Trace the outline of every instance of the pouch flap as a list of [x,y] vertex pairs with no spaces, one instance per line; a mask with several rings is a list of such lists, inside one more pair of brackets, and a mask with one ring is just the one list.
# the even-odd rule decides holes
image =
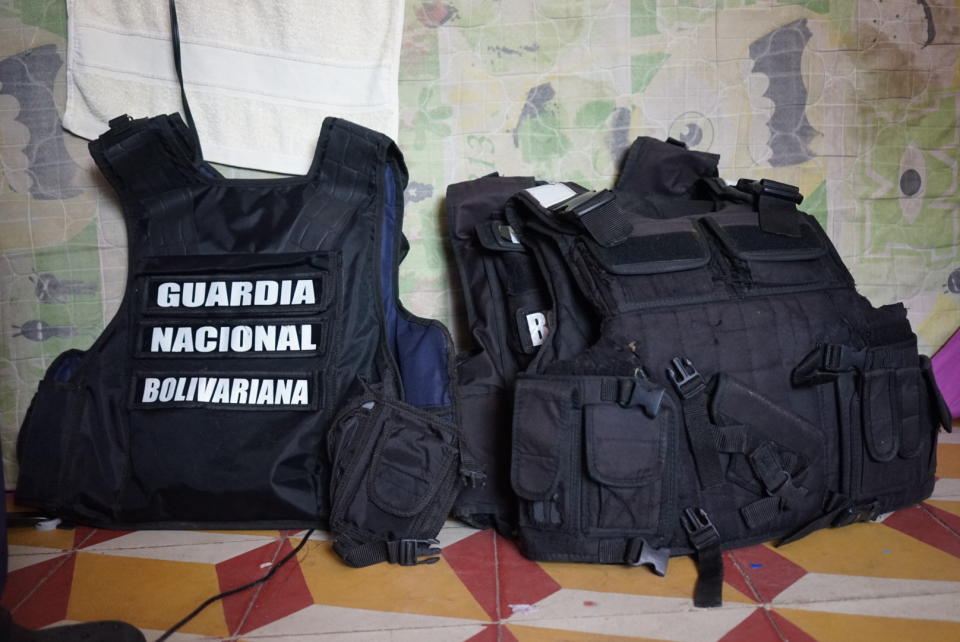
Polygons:
[[755,211],[742,210],[708,216],[704,219],[730,252],[738,258],[751,261],[787,261],[810,260],[825,256],[827,250],[812,225],[802,213],[795,213],[799,220],[799,236],[795,237],[767,232],[760,227],[759,216]]
[[881,369],[864,372],[861,401],[862,405],[864,438],[869,455],[876,461],[885,462],[892,460],[897,454],[900,447],[900,427],[897,421],[895,402],[900,394],[896,387],[897,382],[896,371],[892,369]]
[[379,440],[374,451],[368,480],[370,497],[375,504],[384,511],[400,517],[412,516],[421,512],[439,491],[446,478],[445,474],[457,453],[453,428],[447,430],[442,422],[427,417],[422,413],[405,411],[393,405],[381,405],[381,414],[377,421],[382,425]]
[[952,417],[950,409],[944,399],[935,379],[931,361],[929,357],[925,355],[920,355],[920,366],[929,392],[932,397],[934,408],[936,412],[935,419],[948,433],[952,433]]
[[[897,454],[902,458],[913,458],[919,454],[924,444],[923,440],[924,432],[928,435],[933,432],[931,422],[928,415],[924,412],[928,404],[928,398],[920,367],[902,368],[895,371],[896,381],[895,385],[899,392],[900,426],[900,442]],[[929,420],[924,421],[925,415]]]
[[742,424],[748,427],[749,432],[761,441],[772,441],[802,455],[809,461],[816,461],[821,453],[824,436],[814,425],[745,385],[737,379],[727,374],[718,375],[717,382],[710,405],[710,411],[716,423],[721,425]]
[[603,247],[592,243],[588,244],[590,251],[606,270],[614,274],[633,275],[656,274],[689,270],[705,266],[709,262],[710,253],[701,231],[690,218],[643,221],[642,234],[636,231],[622,243],[612,247]]
[[655,419],[650,419],[641,407],[622,407],[616,404],[596,404],[585,406],[585,448],[587,469],[593,479],[608,486],[621,487],[640,486],[659,478],[666,456],[668,419],[670,412],[664,407]]
[[512,443],[513,447],[511,479],[515,493],[524,499],[537,500],[547,499],[555,489],[560,473],[560,442],[564,434],[569,434],[575,417],[574,388],[569,382],[559,378],[546,378],[522,377],[517,380],[515,395]]

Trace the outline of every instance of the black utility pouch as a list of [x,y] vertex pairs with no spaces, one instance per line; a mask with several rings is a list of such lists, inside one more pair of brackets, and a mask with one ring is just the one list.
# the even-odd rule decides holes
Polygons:
[[949,420],[940,416],[938,400],[939,394],[929,372],[929,358],[885,347],[867,352],[867,367],[861,377],[857,393],[860,403],[860,430],[854,437],[859,437],[860,447],[852,450],[854,475],[852,492],[857,499],[879,499],[882,510],[891,510],[926,498],[932,490],[935,465],[936,431],[941,424],[949,427]]
[[513,433],[512,485],[520,500],[520,538],[526,555],[543,560],[641,564],[655,552],[657,570],[663,573],[669,553],[665,548],[676,521],[675,461],[679,423],[674,403],[662,388],[641,377],[568,376],[520,376],[516,387]]
[[459,447],[457,426],[444,417],[444,409],[427,412],[372,391],[352,401],[338,418],[328,440],[330,458],[333,463],[331,529],[334,539],[334,549],[349,566],[361,567],[385,561],[406,566],[438,561],[437,536],[460,488],[458,481]]

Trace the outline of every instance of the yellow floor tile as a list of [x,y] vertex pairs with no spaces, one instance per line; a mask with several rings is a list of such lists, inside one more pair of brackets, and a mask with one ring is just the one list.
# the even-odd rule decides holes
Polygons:
[[[67,619],[79,621],[114,619],[126,621],[140,628],[165,630],[186,615],[205,599],[221,591],[215,566],[210,564],[178,562],[78,552],[67,614]],[[209,606],[181,630],[186,633],[222,636],[228,634],[221,602]]]
[[34,528],[14,528],[8,530],[7,540],[10,545],[41,547],[65,550],[73,549],[74,535],[74,530],[55,529],[47,531],[41,531]]
[[960,444],[948,444],[942,443],[938,446],[936,475],[940,477],[955,478],[960,478]]
[[[333,552],[331,543],[310,541],[298,557],[305,580],[316,603],[329,605],[490,621],[490,619],[443,558],[434,564],[403,567],[384,563],[358,569],[348,567]],[[300,540],[292,540],[294,545]]]
[[829,613],[824,612],[777,608],[776,612],[791,621],[820,642],[878,642],[937,641],[960,640],[960,623],[939,621]]
[[[541,563],[540,566],[564,588],[667,597],[678,597],[691,598],[697,575],[696,567],[691,557],[677,557],[670,560],[668,572],[665,577],[656,576],[645,568],[635,568],[619,565],[584,564],[568,563]],[[730,585],[724,584],[723,599],[727,601],[753,603],[755,602]]]
[[564,630],[511,624],[505,627],[521,642],[658,642],[653,638],[630,637]]
[[821,530],[787,546],[776,548],[776,552],[811,572],[879,577],[957,581],[960,577],[960,559],[882,524],[855,524],[838,529]]
[[957,516],[960,517],[960,501],[942,500],[926,500],[925,503]]

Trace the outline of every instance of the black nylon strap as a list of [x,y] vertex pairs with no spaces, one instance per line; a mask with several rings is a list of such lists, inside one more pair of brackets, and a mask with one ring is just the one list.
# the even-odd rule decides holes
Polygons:
[[706,512],[699,508],[687,508],[682,516],[682,523],[693,547],[697,552],[698,577],[694,593],[694,606],[706,608],[722,606],[722,593],[724,570],[719,534]]
[[195,158],[200,159],[203,157],[196,126],[189,105],[185,91],[182,70],[180,38],[175,0],[169,0],[169,8],[171,27],[171,38],[173,47],[174,63],[180,88],[182,106],[186,122],[193,134],[195,141]]
[[610,247],[621,243],[626,240],[632,230],[632,226],[618,200],[614,199],[595,209],[583,215],[579,219],[582,225],[596,242],[605,247]]
[[824,509],[824,513],[777,543],[777,547],[785,545],[798,540],[817,530],[831,526],[838,517],[851,506],[850,500],[845,496],[838,494],[833,494]]
[[643,539],[638,537],[629,539],[605,539],[600,542],[596,562],[607,564],[627,564],[633,566],[647,566],[658,576],[665,576],[670,555],[670,548],[656,548],[650,545]]
[[697,472],[700,481],[701,487],[705,489],[714,487],[723,483],[724,477],[716,446],[717,440],[713,432],[713,428],[708,416],[706,395],[702,392],[691,398],[683,400],[682,406],[687,435],[694,458]]
[[632,230],[632,225],[616,194],[608,190],[583,192],[561,202],[550,206],[548,210],[557,216],[579,224],[597,243],[605,247],[611,247],[626,241]]
[[721,484],[724,480],[717,447],[719,440],[713,425],[709,420],[706,387],[700,374],[689,359],[675,356],[667,370],[667,376],[673,383],[678,395],[681,399],[686,430],[701,488],[711,488]]
[[[377,541],[348,547],[337,542],[333,543],[335,550],[347,565],[356,568],[364,567],[383,562],[388,562],[406,566],[436,563],[439,559],[440,549],[436,547],[437,540],[400,539],[388,541]],[[432,556],[422,560],[417,559],[426,555]]]
[[741,507],[740,512],[749,529],[753,529],[767,524],[779,515],[782,509],[782,501],[780,497],[774,496],[768,496],[756,501]]

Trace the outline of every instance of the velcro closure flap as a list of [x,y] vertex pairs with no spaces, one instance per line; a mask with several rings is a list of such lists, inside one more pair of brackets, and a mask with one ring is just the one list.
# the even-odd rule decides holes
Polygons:
[[403,410],[397,405],[380,404],[381,414],[377,421],[381,424],[380,438],[374,450],[368,481],[370,498],[380,509],[399,517],[408,517],[421,513],[449,479],[448,474],[457,452],[454,428],[439,420],[426,417],[423,413]]
[[[616,404],[594,404],[585,407],[585,449],[588,472],[593,479],[608,486],[623,487],[640,486],[659,478],[667,455],[669,419],[673,411],[662,407],[656,418],[650,419],[641,407],[622,407]],[[669,397],[664,397],[664,403],[668,402]]]
[[864,437],[868,453],[875,461],[884,462],[892,460],[897,454],[900,447],[900,427],[897,419],[896,402],[901,392],[897,390],[896,370],[891,369],[881,369],[865,372],[863,377],[862,396],[862,406]]
[[728,250],[737,258],[753,261],[791,261],[816,259],[825,255],[827,250],[811,224],[801,212],[795,214],[799,219],[799,237],[771,233],[763,230],[760,225],[759,216],[755,211],[745,209],[708,216],[703,219],[718,236]]
[[520,377],[517,382],[515,393],[512,439],[513,448],[511,474],[512,485],[516,495],[531,501],[547,499],[555,490],[560,474],[560,444],[565,435],[569,435],[576,416],[574,397],[575,386],[559,378]]
[[924,412],[929,400],[920,367],[898,369],[895,374],[896,378],[896,387],[899,391],[900,427],[901,435],[898,453],[901,458],[913,458],[919,454],[924,444],[924,435],[930,435],[932,431],[931,421],[923,421],[924,417],[929,415]]
[[634,232],[624,241],[615,246],[605,247],[594,244],[587,245],[591,252],[609,272],[616,274],[631,275],[656,274],[688,270],[705,266],[709,262],[710,252],[701,232],[692,219],[678,218],[658,220],[644,220],[642,233]]

